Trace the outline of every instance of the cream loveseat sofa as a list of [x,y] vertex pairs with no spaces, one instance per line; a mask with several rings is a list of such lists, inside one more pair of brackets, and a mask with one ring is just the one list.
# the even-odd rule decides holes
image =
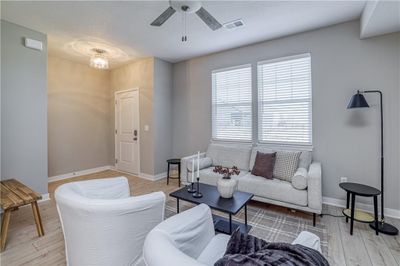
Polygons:
[[[269,203],[308,212],[313,213],[313,222],[315,226],[315,218],[316,214],[321,214],[322,206],[321,177],[321,164],[317,162],[312,162],[312,153],[309,151],[301,151],[298,166],[298,170],[303,170],[303,184],[299,186],[292,180],[291,182],[278,179],[267,179],[263,177],[252,175],[251,171],[254,165],[255,157],[258,151],[266,153],[280,150],[260,146],[223,144],[211,143],[206,152],[200,154],[201,159],[200,168],[200,182],[212,185],[216,185],[217,180],[222,176],[213,172],[213,167],[217,165],[221,165],[225,167],[237,166],[240,170],[240,174],[232,177],[238,180],[238,190],[254,194],[253,200]],[[183,183],[189,183],[191,176],[191,167],[192,159],[197,157],[197,155],[192,155],[181,159],[181,179]]]

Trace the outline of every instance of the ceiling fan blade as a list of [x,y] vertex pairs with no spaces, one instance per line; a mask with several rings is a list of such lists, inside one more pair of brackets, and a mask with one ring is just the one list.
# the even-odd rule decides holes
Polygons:
[[222,25],[207,11],[202,7],[195,13],[210,27],[208,28],[210,28],[214,31],[222,27]]
[[160,26],[167,20],[176,12],[175,9],[170,6],[158,17],[149,25],[156,26]]

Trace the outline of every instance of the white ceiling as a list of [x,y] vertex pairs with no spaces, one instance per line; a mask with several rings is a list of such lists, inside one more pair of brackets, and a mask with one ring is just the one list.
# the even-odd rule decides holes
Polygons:
[[242,18],[246,26],[233,31],[222,28],[213,32],[194,14],[187,16],[187,32],[188,40],[185,44],[181,42],[182,27],[180,14],[176,13],[160,28],[148,25],[169,6],[167,1],[84,1],[48,1],[8,2],[2,1],[1,14],[3,19],[48,34],[49,54],[60,56],[87,63],[87,57],[74,54],[69,50],[71,42],[93,40],[106,43],[122,50],[127,56],[119,60],[114,60],[111,65],[115,67],[129,60],[150,56],[154,56],[172,62],[176,62],[198,56],[262,41],[319,28],[359,18],[365,5],[365,1],[203,1],[203,6],[218,20],[223,23]]
[[400,31],[400,1],[398,0],[396,1],[373,1],[367,2],[366,6],[363,12],[361,19],[361,31],[360,35],[362,38],[366,38],[389,33]]

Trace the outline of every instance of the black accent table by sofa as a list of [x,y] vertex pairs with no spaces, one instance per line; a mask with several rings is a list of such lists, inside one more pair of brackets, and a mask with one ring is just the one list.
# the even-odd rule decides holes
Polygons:
[[[169,179],[178,179],[178,185],[180,188],[181,182],[181,164],[181,160],[179,159],[171,159],[167,160],[168,167],[167,176],[167,185],[169,185]],[[170,177],[170,165],[178,165],[178,177]]]
[[[342,211],[346,218],[346,223],[350,217],[350,235],[354,234],[353,233],[353,226],[354,220],[361,222],[369,223],[373,221],[375,224],[375,229],[376,235],[378,235],[378,216],[377,197],[381,192],[377,189],[373,187],[357,183],[345,182],[339,184],[340,188],[341,188],[347,192],[346,209]],[[373,197],[374,209],[374,216],[373,220],[367,220],[355,219],[355,201],[356,195],[366,197]],[[351,197],[351,201],[350,216],[348,212],[350,203],[350,196]]]
[[[179,213],[179,201],[182,200],[190,202],[195,204],[199,204],[203,203],[207,205],[212,209],[213,209],[229,214],[229,220],[223,217],[213,215],[214,225],[216,231],[230,235],[238,226],[243,233],[248,233],[251,227],[247,222],[247,204],[254,195],[249,193],[244,192],[236,191],[231,199],[222,198],[217,190],[216,186],[209,185],[200,183],[200,191],[204,196],[200,198],[194,198],[191,193],[188,192],[186,187],[182,188],[170,193],[170,196],[177,199],[177,213]],[[245,214],[245,224],[236,221],[232,221],[232,215],[236,215],[244,206]]]

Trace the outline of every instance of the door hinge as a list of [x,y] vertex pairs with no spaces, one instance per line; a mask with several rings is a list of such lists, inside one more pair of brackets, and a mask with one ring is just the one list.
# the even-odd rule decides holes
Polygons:
[[115,134],[117,134],[117,129],[115,129]]
[[117,164],[118,163],[118,159],[115,159],[115,163]]
[[115,105],[117,105],[117,100],[115,100]]

